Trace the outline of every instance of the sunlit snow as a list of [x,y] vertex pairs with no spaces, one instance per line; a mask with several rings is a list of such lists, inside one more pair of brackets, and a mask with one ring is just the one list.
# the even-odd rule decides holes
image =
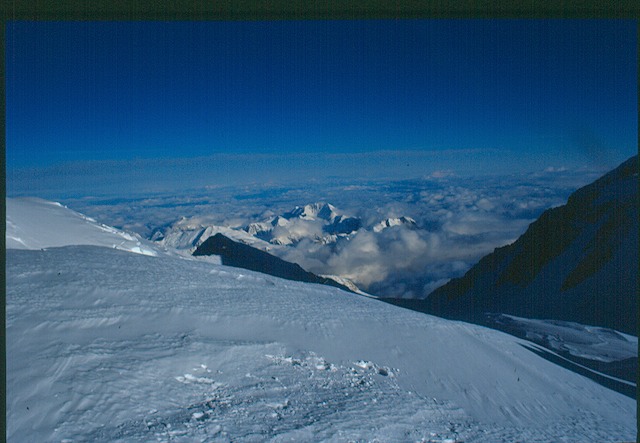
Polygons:
[[6,221],[6,242],[7,248],[21,249],[40,249],[50,247],[70,245],[99,245],[146,255],[158,255],[157,247],[150,242],[142,239],[137,235],[131,234],[100,223],[93,219],[64,207],[59,203],[36,198],[7,198],[6,203],[7,212]]

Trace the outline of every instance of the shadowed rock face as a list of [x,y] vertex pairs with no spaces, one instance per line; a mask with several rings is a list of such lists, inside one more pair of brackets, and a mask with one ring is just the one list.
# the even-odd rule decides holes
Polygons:
[[486,312],[505,313],[523,317],[572,321],[584,324],[606,327],[637,335],[638,247],[638,156],[630,159],[593,183],[578,190],[570,196],[566,205],[545,211],[515,243],[496,250],[483,258],[462,277],[453,280],[432,292],[426,300],[411,302],[411,308],[446,317],[482,323]]
[[352,217],[347,217],[340,215],[335,218],[332,223],[323,227],[323,231],[329,234],[349,234],[354,232],[358,230],[362,225],[360,219]]
[[204,241],[194,252],[193,256],[220,255],[223,265],[241,268],[259,272],[281,278],[296,281],[330,285],[351,292],[350,289],[328,278],[321,277],[306,271],[297,264],[288,262],[258,249],[232,240],[222,234],[218,233]]

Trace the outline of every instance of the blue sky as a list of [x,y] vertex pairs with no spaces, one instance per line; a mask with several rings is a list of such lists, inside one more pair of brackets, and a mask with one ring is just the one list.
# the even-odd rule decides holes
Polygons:
[[[8,181],[18,172],[62,170],[71,161],[75,171],[88,161],[93,169],[99,161],[120,162],[138,159],[138,167],[145,168],[144,159],[167,159],[177,169],[176,159],[232,155],[269,154],[274,164],[261,164],[260,168],[282,167],[287,155],[360,155],[377,151],[462,153],[444,166],[456,169],[456,161],[470,168],[526,168],[592,161],[610,168],[637,152],[637,38],[635,21],[495,20],[383,20],[379,21],[164,22],[16,22],[7,24],[6,57],[6,148]],[[464,155],[469,150],[488,153],[488,157]]]

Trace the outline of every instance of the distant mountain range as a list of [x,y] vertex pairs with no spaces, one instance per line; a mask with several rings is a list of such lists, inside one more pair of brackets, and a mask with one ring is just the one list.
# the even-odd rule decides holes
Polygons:
[[323,201],[302,206],[297,206],[292,210],[265,220],[251,223],[245,226],[219,226],[208,223],[198,218],[184,218],[171,225],[157,230],[152,234],[151,239],[167,247],[193,252],[205,239],[220,232],[227,237],[255,247],[264,251],[278,252],[280,248],[293,245],[305,239],[319,244],[333,244],[347,239],[361,228],[368,229],[377,234],[388,228],[402,225],[410,228],[417,227],[416,221],[409,217],[404,216],[384,219],[372,225],[365,226],[360,218],[345,214],[334,206]]
[[359,218],[344,215],[339,213],[335,207],[327,203],[314,203],[302,207],[298,206],[291,211],[265,222],[251,223],[243,229],[248,233],[267,242],[278,245],[288,245],[296,243],[305,238],[309,238],[322,243],[335,243],[339,237],[343,237],[355,232],[363,225]]

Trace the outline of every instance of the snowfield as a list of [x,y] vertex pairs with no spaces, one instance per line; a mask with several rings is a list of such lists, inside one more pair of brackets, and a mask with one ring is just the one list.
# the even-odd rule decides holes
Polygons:
[[141,239],[139,235],[128,233],[100,223],[93,219],[71,210],[58,203],[36,198],[18,198],[14,199],[6,198],[6,249],[39,249],[49,247],[72,245],[96,245],[110,247],[140,254],[154,256],[158,254],[158,247],[151,242]]
[[[372,441],[391,442],[616,442],[636,439],[636,402],[541,358],[522,346],[530,343],[490,329],[413,312],[327,286],[298,283],[230,267],[163,254],[147,256],[113,248],[110,237],[88,246],[42,247],[7,250],[6,338],[7,342],[7,439],[11,442],[151,442]],[[61,225],[77,222],[77,213],[61,208],[56,224],[65,235],[58,242],[71,241]],[[21,238],[27,246],[34,237],[33,226],[16,225],[6,233]],[[8,220],[19,221],[8,202]],[[46,203],[37,200],[30,208],[35,212]],[[32,220],[46,223],[47,214]]]
[[596,361],[609,362],[638,357],[638,338],[634,336],[610,329],[571,322],[555,320],[528,319],[505,314],[494,316],[498,322],[506,321],[526,332],[526,338],[536,342],[546,342],[549,348],[559,351],[564,351],[574,356]]

